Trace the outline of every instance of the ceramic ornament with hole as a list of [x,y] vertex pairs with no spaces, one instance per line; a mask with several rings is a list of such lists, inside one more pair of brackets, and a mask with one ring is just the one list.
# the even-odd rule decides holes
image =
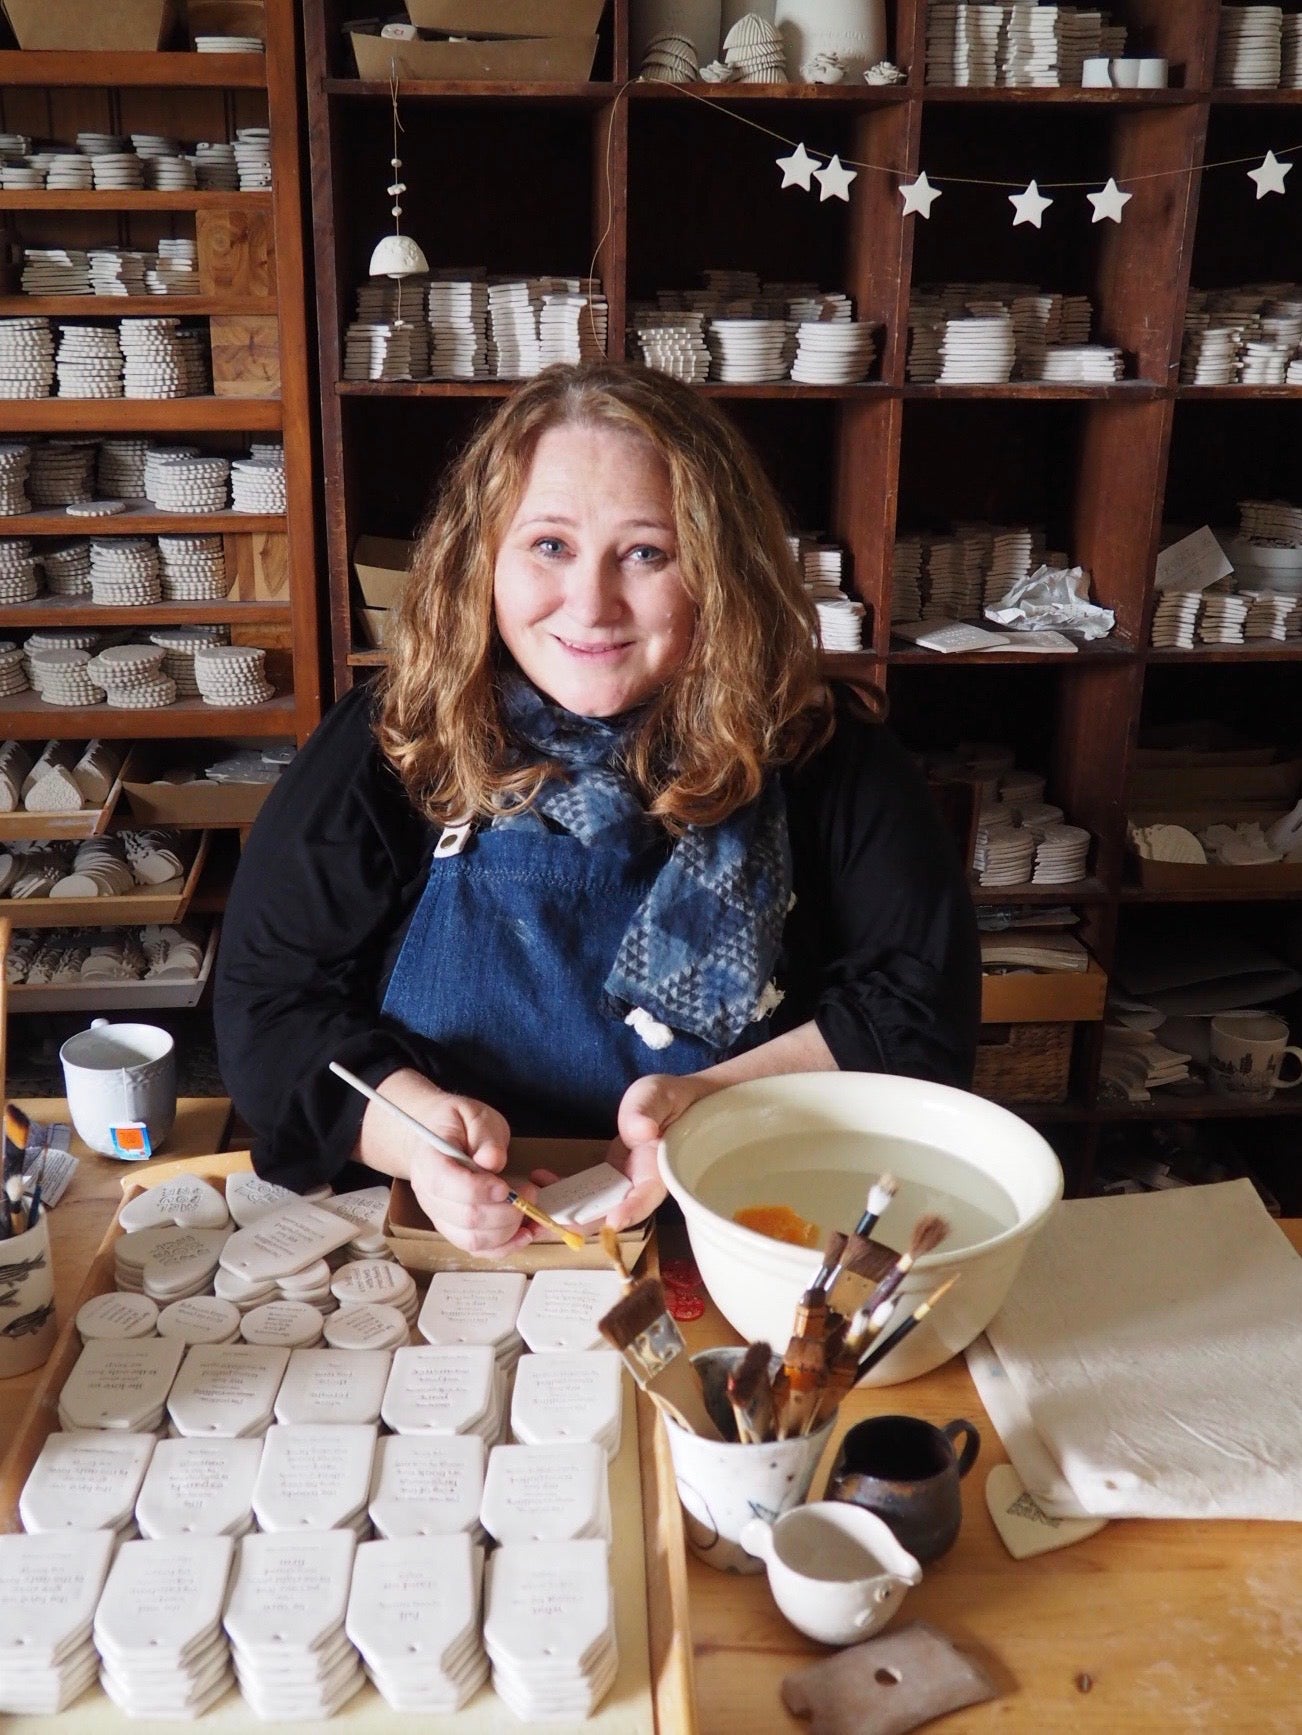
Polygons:
[[782,190],[796,185],[806,191],[812,191],[811,178],[819,165],[818,159],[809,154],[802,141],[790,155],[776,159],[777,165],[782,171]]
[[1015,213],[1013,223],[1014,227],[1024,224],[1032,225],[1038,229],[1042,227],[1042,215],[1054,201],[1040,194],[1036,181],[1033,178],[1022,193],[1009,195],[1009,202],[1013,205]]
[[834,197],[849,202],[849,186],[857,176],[857,171],[844,167],[838,155],[834,154],[824,167],[814,170],[814,177],[821,183],[820,203]]
[[1256,184],[1256,197],[1259,201],[1268,194],[1285,194],[1285,178],[1293,166],[1291,162],[1281,162],[1272,151],[1268,150],[1262,163],[1255,169],[1248,171],[1248,178]]
[[429,266],[424,252],[416,241],[400,231],[402,208],[399,196],[408,189],[400,174],[402,162],[398,152],[399,119],[397,97],[397,81],[395,77],[391,86],[393,153],[390,162],[394,177],[386,189],[392,200],[391,213],[394,219],[394,234],[382,237],[373,251],[368,269],[371,276],[384,276],[397,280],[428,272]]
[[1067,1547],[1096,1534],[1105,1527],[1107,1520],[1100,1518],[1058,1518],[1045,1513],[1026,1488],[1011,1464],[1001,1464],[991,1468],[985,1484],[986,1501],[992,1519],[1007,1550],[1014,1559],[1025,1559]]
[[925,219],[930,219],[932,205],[941,195],[941,189],[932,187],[924,170],[920,171],[916,179],[910,183],[901,183],[898,189],[904,201],[902,215],[916,214]]
[[1104,220],[1109,220],[1117,224],[1121,224],[1124,207],[1134,195],[1122,191],[1114,178],[1109,178],[1105,186],[1099,193],[1087,193],[1086,197],[1093,207],[1092,223],[1096,224]]

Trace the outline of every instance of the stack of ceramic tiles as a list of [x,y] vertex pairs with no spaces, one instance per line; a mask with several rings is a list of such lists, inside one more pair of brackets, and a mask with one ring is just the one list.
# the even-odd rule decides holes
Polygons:
[[136,1517],[142,1537],[156,1539],[187,1535],[241,1537],[253,1531],[252,1494],[263,1450],[261,1440],[241,1438],[176,1437],[157,1441],[136,1504]]
[[241,1693],[257,1717],[268,1720],[325,1718],[336,1714],[366,1682],[358,1656],[344,1630],[357,1538],[348,1530],[246,1536],[240,1544],[235,1579],[224,1619]]
[[845,551],[840,545],[807,537],[789,538],[792,553],[800,567],[805,591],[818,613],[820,647],[828,651],[852,652],[861,649],[866,613],[863,603],[846,591]]
[[[267,1430],[252,1496],[253,1512],[260,1530],[267,1534],[349,1529],[359,1540],[367,1540],[371,1533],[367,1509],[377,1435],[374,1423],[332,1421],[289,1424],[279,1422]],[[355,1378],[358,1370],[355,1356],[346,1371]]]
[[[1030,527],[974,523],[957,526],[951,534],[915,534],[896,538],[892,619],[900,624],[931,617],[980,619],[983,606],[992,605],[1005,595],[1011,585],[1035,570],[1046,559],[1044,532]],[[1064,555],[1059,563],[1068,564]]]
[[1296,283],[1276,282],[1212,291],[1191,291],[1185,319],[1181,372],[1181,383],[1203,385],[1259,385],[1287,383],[1288,368],[1302,350],[1302,291]]
[[[1276,88],[1281,84],[1283,68],[1283,11],[1280,5],[1223,5],[1220,9],[1220,21],[1214,82],[1217,87],[1238,88]],[[1291,71],[1297,81],[1297,25],[1290,25]]]
[[417,1319],[417,1330],[428,1344],[445,1347],[476,1345],[492,1349],[497,1369],[506,1375],[514,1368],[524,1348],[516,1324],[528,1280],[519,1272],[480,1272],[434,1273]]
[[552,363],[599,359],[605,355],[608,313],[604,294],[597,279],[542,277],[523,279],[494,279],[487,288],[488,319],[486,352],[491,376],[501,378],[523,378],[533,376]]
[[[415,277],[396,281],[370,281],[357,289],[356,323],[362,327],[400,327],[405,337],[405,349],[409,370],[409,377],[416,379],[429,377],[430,329],[423,313],[423,306],[429,279],[424,273]],[[368,377],[401,377],[372,374]]]
[[93,1640],[104,1664],[99,1678],[106,1694],[130,1719],[197,1718],[224,1696],[233,1682],[229,1650],[221,1622],[235,1545],[229,1537],[186,1536],[128,1542],[116,1554],[95,1616]]
[[10,317],[0,319],[0,397],[29,399],[48,396],[55,377],[55,342],[51,322],[43,317]]
[[[18,515],[30,510],[31,504],[27,490],[33,449],[31,445],[19,442],[2,442],[0,446],[0,516]],[[3,343],[0,339],[0,370],[3,366]]]
[[[369,1677],[392,1710],[415,1715],[450,1716],[467,1704],[488,1676],[488,1661],[480,1634],[479,1611],[484,1551],[465,1535],[442,1535],[434,1551],[423,1536],[367,1542],[357,1549],[346,1618],[347,1635],[360,1654]],[[426,1444],[394,1439],[388,1445]]]
[[910,308],[909,379],[919,383],[1001,383],[1014,377],[1028,380],[1118,377],[1119,353],[1112,346],[1088,344],[1093,312],[1088,296],[1045,294],[1029,285],[991,282],[918,287],[913,293]]
[[136,1502],[156,1441],[151,1433],[120,1433],[94,1429],[74,1432],[55,1432],[48,1436],[21,1490],[18,1510],[23,1529],[30,1534],[67,1532],[110,1531],[120,1543],[139,1535],[135,1515]]
[[928,83],[967,86],[1039,86],[1080,85],[1086,57],[1124,55],[1127,35],[1124,26],[1111,24],[1107,12],[1070,5],[1037,4],[1035,0],[965,3],[960,0],[932,0],[927,13],[926,77]]
[[265,189],[271,185],[269,131],[260,127],[238,128],[234,142],[198,142],[187,153],[178,141],[161,135],[133,133],[129,140],[115,135],[84,131],[78,134],[75,148],[58,144],[33,151],[31,137],[13,133],[0,133],[0,184],[9,189],[46,187],[62,190],[128,191],[143,188],[172,191],[201,187],[224,191]]
[[93,1620],[117,1540],[110,1530],[99,1530],[74,1533],[0,1536],[0,1710],[14,1716],[58,1713],[76,1701],[96,1679],[100,1661],[92,1641]]
[[632,321],[631,330],[637,351],[644,365],[690,383],[698,383],[708,378],[711,358],[704,337],[704,315],[698,311],[672,311],[642,304],[631,309]]
[[410,348],[411,327],[404,323],[358,321],[349,325],[345,334],[343,365],[343,379],[353,381],[407,380],[413,378]]
[[493,1688],[522,1721],[581,1719],[590,1716],[614,1683],[618,1665],[614,1626],[614,1603],[607,1546],[599,1538],[559,1543],[519,1543],[496,1549],[488,1565],[483,1644],[492,1662]]
[[262,515],[283,515],[286,509],[286,485],[283,444],[256,442],[248,458],[232,460],[230,471],[232,494],[232,511]]

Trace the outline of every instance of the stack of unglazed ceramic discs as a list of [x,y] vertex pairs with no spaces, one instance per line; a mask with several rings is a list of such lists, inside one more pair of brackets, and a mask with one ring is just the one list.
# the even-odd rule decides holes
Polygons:
[[222,537],[216,535],[174,537],[161,535],[158,539],[163,599],[171,601],[200,601],[224,599],[229,589]]
[[282,448],[276,457],[270,454],[235,460],[231,466],[232,505],[234,511],[278,515],[284,513],[286,505],[285,474]]
[[94,497],[95,443],[81,440],[51,440],[38,443],[32,449],[28,487],[33,506],[37,508],[60,506],[90,501]]
[[146,461],[146,485],[148,496],[161,512],[199,514],[223,511],[227,506],[230,471],[230,460],[210,455],[182,453],[165,449],[156,462],[152,450]]
[[347,1350],[382,1349],[388,1350],[406,1347],[410,1341],[410,1328],[404,1315],[398,1308],[378,1303],[358,1303],[338,1306],[336,1311],[324,1321],[324,1340],[330,1347]]
[[176,684],[162,672],[164,652],[160,646],[126,644],[106,647],[95,657],[91,675],[104,685],[110,704],[127,708],[143,709],[158,708],[171,704],[177,696]]
[[13,641],[0,641],[0,695],[7,695],[27,690],[29,685],[23,652]]
[[40,586],[30,538],[2,538],[0,542],[0,604],[14,604],[30,600],[39,594]]
[[55,376],[55,345],[50,321],[42,317],[0,318],[0,396],[21,399],[43,398],[49,395]]
[[137,536],[90,541],[90,577],[93,602],[106,606],[133,606],[159,602],[161,594],[157,548],[152,540]]
[[[76,847],[70,870],[64,873],[50,890],[50,897],[89,897],[125,895],[132,891],[135,881],[127,864],[123,847],[119,838],[112,835],[82,840]],[[171,1299],[155,1294],[154,1299]]]
[[45,545],[41,558],[47,590],[52,594],[73,597],[88,597],[92,596],[90,545],[84,538],[58,545]]
[[102,495],[128,500],[144,498],[145,494],[145,464],[148,442],[142,439],[123,437],[105,439],[99,442],[96,471],[96,486]]
[[123,394],[123,357],[117,331],[113,326],[80,326],[61,324],[56,364],[59,396],[92,399],[122,398]]
[[230,142],[201,142],[195,147],[194,160],[198,187],[203,190],[234,191],[239,189],[239,177],[236,155]]
[[405,1268],[391,1260],[363,1259],[344,1264],[335,1271],[331,1279],[331,1292],[340,1305],[356,1305],[364,1303],[376,1303],[395,1308],[402,1314],[409,1328],[414,1328],[419,1310],[419,1302],[414,1279]]
[[160,1312],[157,1326],[158,1336],[179,1337],[186,1345],[233,1343],[240,1335],[241,1318],[237,1307],[205,1292],[169,1302]]
[[76,1328],[83,1344],[95,1339],[121,1340],[131,1338],[145,1338],[155,1335],[159,1309],[154,1301],[140,1294],[113,1291],[96,1296],[84,1303],[76,1315]]
[[120,327],[121,346],[124,358],[124,391],[127,398],[174,398],[188,395],[188,372],[179,333],[179,319],[161,317],[123,320]]
[[201,646],[227,643],[230,629],[219,626],[180,626],[156,629],[149,634],[152,642],[164,650],[162,672],[175,682],[178,698],[195,698],[201,696],[194,670],[195,651]]
[[279,1346],[291,1349],[316,1347],[322,1340],[325,1318],[319,1308],[307,1302],[274,1300],[259,1304],[240,1315],[236,1308],[238,1333],[246,1342]]
[[195,674],[204,703],[219,706],[248,706],[267,702],[275,696],[275,689],[265,678],[265,651],[259,647],[243,646],[201,646],[196,649],[194,658]]
[[92,163],[93,181],[96,190],[127,190],[142,189],[144,185],[143,161],[133,152],[104,152],[94,156]]
[[[24,443],[4,442],[0,444],[0,515],[9,516],[29,511],[31,503],[27,491],[33,447]],[[0,333],[0,370],[3,370],[3,341]],[[0,379],[0,393],[3,393],[3,381]]]
[[87,650],[74,648],[31,651],[29,640],[28,665],[30,683],[46,703],[64,706],[77,707],[99,704],[105,697],[105,689],[93,679],[89,669],[91,658]]

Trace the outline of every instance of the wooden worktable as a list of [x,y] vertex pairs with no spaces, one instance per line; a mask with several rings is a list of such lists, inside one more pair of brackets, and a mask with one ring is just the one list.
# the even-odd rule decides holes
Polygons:
[[[1279,1524],[1120,1521],[1072,1548],[1021,1563],[1008,1557],[985,1510],[985,1472],[1006,1458],[960,1359],[909,1385],[854,1393],[844,1408],[843,1426],[868,1414],[904,1411],[941,1423],[966,1415],[982,1429],[982,1453],[964,1485],[964,1527],[955,1547],[908,1596],[900,1620],[926,1619],[980,1658],[1007,1692],[1000,1700],[954,1714],[938,1726],[947,1735],[1117,1735],[1168,1735],[1240,1730],[1243,1735],[1293,1735],[1300,1728],[1298,1670],[1302,1655],[1302,1527]],[[700,1735],[774,1735],[807,1727],[786,1715],[778,1695],[781,1676],[828,1652],[803,1640],[776,1611],[763,1576],[738,1578],[690,1561],[689,1581]],[[118,1202],[125,1166],[89,1154],[52,1219],[59,1315],[66,1315]],[[167,1157],[220,1149],[228,1104],[199,1099],[183,1103]],[[0,1456],[12,1437],[39,1372],[0,1383]],[[708,1303],[703,1319],[683,1327],[692,1348],[738,1340]],[[34,1119],[57,1119],[58,1103],[22,1102]],[[1284,1225],[1293,1244],[1302,1250],[1302,1220]],[[835,1446],[835,1437],[813,1487],[818,1495]]]

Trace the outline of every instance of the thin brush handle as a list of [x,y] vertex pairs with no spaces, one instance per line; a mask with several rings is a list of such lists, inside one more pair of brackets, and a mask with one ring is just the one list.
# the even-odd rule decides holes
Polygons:
[[[381,1106],[392,1116],[405,1124],[425,1142],[462,1166],[482,1175],[492,1174],[477,1164],[463,1151],[433,1131],[390,1099],[386,1098],[337,1062],[331,1061],[328,1068],[359,1093]],[[558,1223],[543,1210],[522,1197],[508,1186],[507,1201],[524,1216],[556,1233],[570,1249],[581,1249],[585,1244],[584,1236]]]
[[654,1402],[671,1410],[688,1430],[699,1437],[720,1443],[725,1438],[708,1410],[698,1373],[685,1352],[671,1359],[641,1387]]
[[857,1365],[856,1379],[861,1378],[875,1366],[912,1332],[914,1328],[928,1315],[940,1298],[958,1279],[956,1275],[930,1294],[901,1325],[870,1349],[860,1360]]

